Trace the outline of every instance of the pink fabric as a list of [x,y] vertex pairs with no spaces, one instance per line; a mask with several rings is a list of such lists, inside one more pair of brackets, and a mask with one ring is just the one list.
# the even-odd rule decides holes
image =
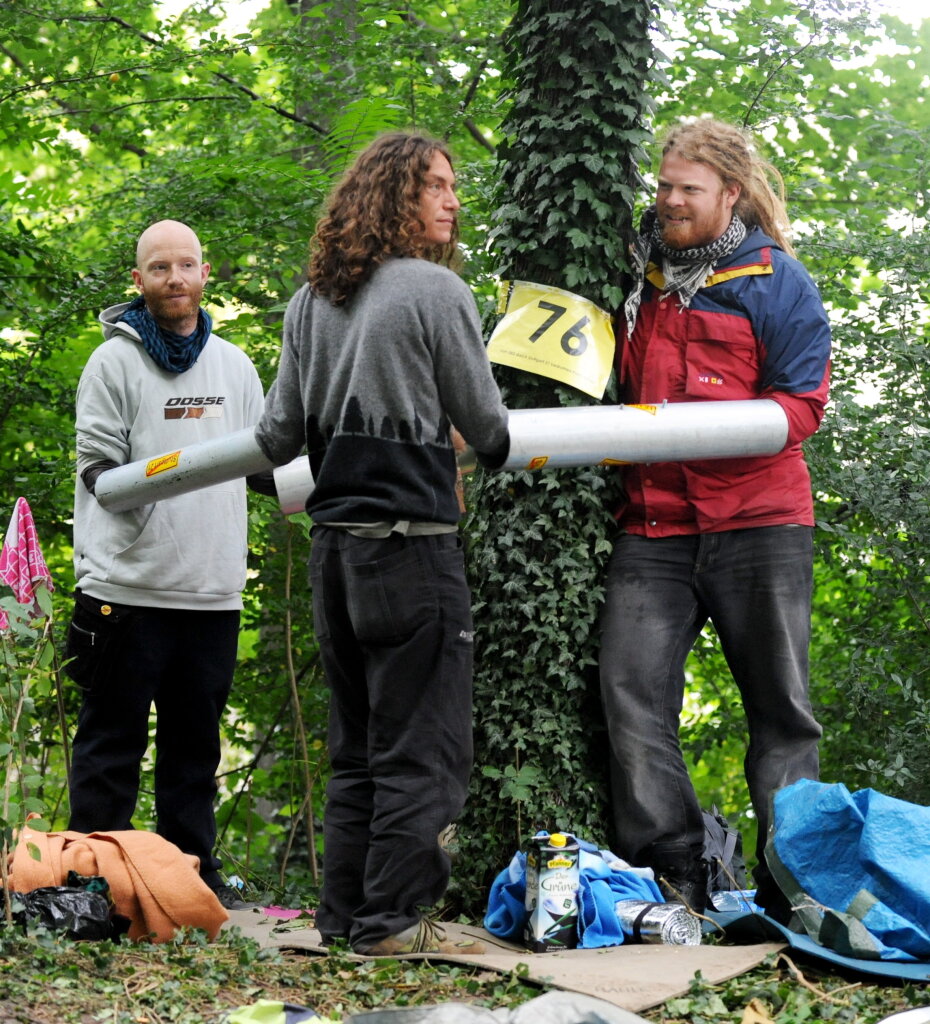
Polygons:
[[[14,595],[19,603],[32,606],[32,614],[39,614],[35,604],[35,584],[40,581],[45,583],[49,591],[54,589],[50,574],[40,548],[31,510],[25,498],[21,497],[17,499],[0,555],[0,581],[12,588]],[[7,616],[0,610],[0,630],[8,627]]]
[[292,920],[302,916],[315,917],[315,912],[311,909],[296,909],[286,908],[275,905],[263,907],[262,912],[264,915],[284,920]]

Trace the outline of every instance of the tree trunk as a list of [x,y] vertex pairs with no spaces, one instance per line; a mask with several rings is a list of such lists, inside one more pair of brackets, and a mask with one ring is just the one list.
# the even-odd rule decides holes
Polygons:
[[[475,770],[470,798],[457,830],[461,863],[456,876],[462,903],[477,912],[486,901],[488,883],[523,842],[538,829],[565,829],[600,843],[606,842],[607,752],[597,685],[597,619],[603,593],[602,575],[610,545],[615,474],[599,467],[565,471],[483,473],[474,478],[469,492],[468,560],[475,601],[476,648],[475,699]],[[654,10],[645,0],[520,0],[505,40],[513,89],[500,152],[502,185],[492,241],[502,279],[534,282],[573,291],[612,313],[620,306],[638,174],[648,103],[646,87],[654,52],[648,33]],[[509,408],[589,404],[594,400],[566,385],[518,370],[495,367]]]

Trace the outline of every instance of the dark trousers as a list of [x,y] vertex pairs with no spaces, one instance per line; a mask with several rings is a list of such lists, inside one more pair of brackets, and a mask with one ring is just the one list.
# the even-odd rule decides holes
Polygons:
[[140,781],[140,767],[149,741],[149,716],[153,704],[156,712],[154,781],[157,833],[200,861],[200,873],[210,887],[220,884],[219,861],[213,855],[216,833],[214,804],[217,788],[215,775],[220,759],[220,722],[231,686],[236,659],[240,612],[137,608],[127,618],[93,689],[84,691],[72,753],[69,829],[84,832],[131,829]]
[[440,833],[463,808],[472,761],[472,674],[473,624],[460,540],[453,534],[363,540],[338,529],[314,527],[310,567],[315,629],[330,693],[329,744],[332,772],[325,810],[323,888],[316,923],[326,939],[342,937],[361,948],[418,923],[418,908],[434,905],[444,894],[450,874],[450,860],[437,841]]
[[700,808],[682,754],[678,734],[685,687],[684,662],[708,618],[713,623],[744,706],[750,736],[743,766],[759,828],[757,882],[767,874],[762,856],[769,820],[769,797],[775,790],[800,778],[817,778],[820,727],[814,719],[808,695],[808,656],[812,583],[812,530],[806,527],[780,526],[701,535],[653,539],[627,534],[617,539],[608,568],[606,601],[601,622],[601,689],[613,756],[613,809],[617,853],[634,864],[649,864],[648,848],[655,842],[682,842],[700,852],[704,831]]

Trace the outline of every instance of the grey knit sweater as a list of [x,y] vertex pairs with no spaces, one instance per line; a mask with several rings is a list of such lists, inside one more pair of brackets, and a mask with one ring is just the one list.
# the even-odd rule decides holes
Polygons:
[[380,266],[345,307],[336,307],[303,287],[292,299],[285,314],[283,343],[277,379],[268,393],[264,413],[256,429],[256,438],[268,457],[279,465],[293,459],[306,444],[315,484],[306,509],[317,523],[363,523],[402,520],[455,524],[460,514],[454,490],[456,466],[450,439],[450,421],[489,466],[504,460],[509,444],[507,416],[485,352],[475,301],[466,284],[450,270],[420,259],[395,258]]

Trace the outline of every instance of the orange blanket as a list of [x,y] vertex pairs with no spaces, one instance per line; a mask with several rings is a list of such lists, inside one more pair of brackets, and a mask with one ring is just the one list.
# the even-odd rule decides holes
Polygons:
[[84,876],[101,876],[107,879],[117,913],[130,919],[129,939],[149,938],[157,943],[169,941],[181,925],[203,929],[212,941],[229,915],[200,876],[198,858],[183,853],[174,845],[156,834],[133,830],[85,834],[68,831],[44,833],[31,829],[27,823],[10,858],[10,889],[25,893],[39,887],[64,885],[70,869]]

